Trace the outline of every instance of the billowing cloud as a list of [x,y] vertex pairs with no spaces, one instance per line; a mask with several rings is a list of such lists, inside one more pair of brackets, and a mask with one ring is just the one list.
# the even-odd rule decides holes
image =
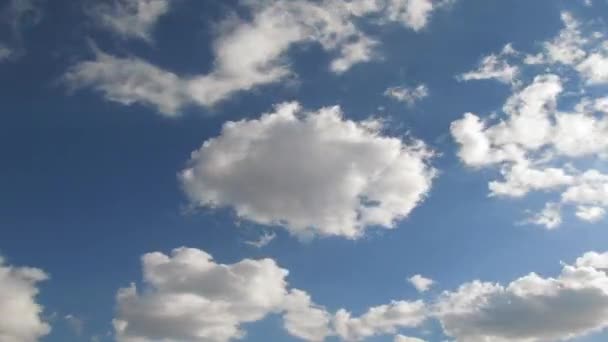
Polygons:
[[118,340],[123,342],[144,341],[226,341],[243,337],[245,333],[240,329],[241,324],[260,320],[270,313],[280,311],[287,293],[285,278],[289,272],[279,267],[272,259],[252,260],[246,259],[231,265],[218,264],[204,251],[188,248],[180,248],[173,250],[171,257],[158,252],[145,254],[142,258],[145,285],[149,290],[140,292],[134,284],[119,291],[117,295],[118,312],[114,324]]
[[135,284],[119,290],[117,296],[117,311],[114,323],[117,340],[123,342],[225,342],[244,338],[246,334],[242,324],[259,321],[272,314],[282,314],[284,328],[289,334],[305,341],[320,342],[331,336],[336,336],[346,341],[357,341],[367,337],[383,334],[394,334],[398,328],[419,326],[427,317],[426,306],[421,302],[394,301],[389,304],[371,308],[362,317],[352,318],[345,309],[341,309],[333,316],[325,308],[314,303],[309,294],[301,290],[289,288],[286,279],[288,271],[280,267],[271,259],[252,260],[245,259],[233,264],[221,264],[214,261],[210,255],[201,250],[181,247],[172,251],[171,256],[157,252],[145,254],[142,258],[144,278],[144,291],[139,290]]
[[433,285],[435,282],[431,279],[424,277],[419,274],[417,274],[407,279],[418,292],[425,292],[429,290]]
[[[379,16],[385,19],[377,22],[399,22],[412,29],[419,30],[426,25],[431,12],[440,6],[428,0],[386,0],[382,1],[356,0],[348,2],[333,0],[326,0],[318,2],[305,0],[276,0],[243,3],[251,9],[251,18],[243,19],[231,17],[221,24],[212,46],[215,57],[212,70],[208,74],[178,76],[137,58],[126,58],[97,53],[94,60],[81,62],[72,67],[65,79],[74,88],[88,87],[102,93],[106,99],[128,105],[136,103],[154,107],[163,114],[174,115],[187,105],[212,106],[238,92],[280,81],[292,75],[286,55],[290,47],[296,44],[317,43],[334,58],[328,68],[335,73],[343,73],[356,64],[372,60],[379,55],[376,51],[378,42],[360,29],[357,23],[362,17]],[[121,0],[113,5],[103,4],[100,10],[93,11],[98,20],[122,35],[150,39],[150,33],[157,19],[168,11],[168,0]],[[126,80],[131,81],[122,86],[116,86]],[[164,96],[159,100],[155,100],[160,94]]]
[[[588,222],[596,222],[603,218],[608,203],[605,199],[608,175],[589,167],[589,161],[605,159],[608,146],[608,106],[605,98],[585,96],[588,87],[602,82],[604,66],[598,51],[605,49],[594,40],[596,35],[583,38],[582,25],[566,12],[561,15],[565,26],[556,38],[544,43],[539,54],[526,56],[522,62],[545,65],[552,73],[537,75],[529,82],[514,83],[513,93],[505,102],[502,112],[484,119],[473,113],[468,113],[451,124],[451,134],[459,145],[458,155],[465,165],[477,168],[496,168],[502,177],[489,182],[490,195],[504,197],[523,197],[533,192],[558,193],[562,195],[549,200],[544,209],[533,215],[527,222],[542,225],[550,229],[558,227],[562,222],[562,208],[575,207],[575,217]],[[573,83],[566,78],[579,72],[580,82],[572,89]],[[576,105],[564,109],[561,105],[565,96]]]
[[99,1],[87,9],[88,14],[101,26],[125,38],[135,38],[150,41],[152,40],[152,32],[158,20],[170,10],[170,0],[114,0],[112,1]]
[[429,96],[429,91],[427,85],[421,84],[413,88],[405,87],[391,87],[387,89],[384,93],[384,95],[392,98],[398,101],[403,102],[410,106],[412,106],[417,102]]
[[531,342],[567,340],[601,330],[608,326],[608,277],[605,266],[608,255],[590,252],[578,259],[574,265],[565,265],[557,278],[546,278],[533,273],[515,280],[506,285],[477,281],[462,284],[456,291],[446,292],[437,300],[436,315],[448,335],[462,342],[507,342]]
[[48,323],[45,322],[41,316],[43,309],[41,305],[37,303],[36,298],[39,291],[37,284],[45,280],[49,277],[41,270],[36,268],[22,267],[15,267],[7,264],[1,256],[0,258],[0,340],[4,342],[35,342],[49,333],[51,329]]
[[264,114],[258,119],[227,122],[218,137],[205,141],[201,148],[193,153],[187,167],[179,175],[182,186],[194,206],[207,207],[232,207],[240,217],[262,224],[283,226],[294,235],[305,237],[317,235],[328,236],[360,237],[368,227],[394,228],[396,221],[405,217],[425,198],[436,172],[428,163],[432,154],[421,141],[406,142],[397,138],[383,136],[380,131],[381,123],[373,120],[358,122],[345,119],[339,107],[329,107],[311,112],[304,111],[296,102],[277,105],[274,112]]

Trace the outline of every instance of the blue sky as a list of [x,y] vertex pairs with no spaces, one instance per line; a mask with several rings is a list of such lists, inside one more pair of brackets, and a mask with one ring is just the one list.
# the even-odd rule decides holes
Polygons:
[[608,324],[608,234],[604,217],[608,204],[608,172],[605,161],[608,144],[608,22],[608,3],[603,0],[490,1],[486,0],[218,1],[168,0],[58,1],[12,0],[1,2],[0,67],[4,119],[0,127],[0,154],[4,157],[0,183],[0,340],[11,342],[53,341],[185,342],[196,341],[508,341],[604,341]]

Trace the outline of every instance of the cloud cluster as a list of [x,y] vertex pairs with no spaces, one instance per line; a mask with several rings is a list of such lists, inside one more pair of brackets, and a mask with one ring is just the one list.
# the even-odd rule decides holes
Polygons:
[[190,248],[179,248],[172,251],[170,256],[157,252],[145,254],[142,258],[145,290],[140,292],[135,285],[119,290],[117,296],[117,312],[114,324],[117,340],[123,342],[139,342],[154,341],[223,342],[243,338],[246,333],[242,328],[242,324],[259,321],[271,314],[282,314],[284,327],[288,333],[303,340],[316,342],[325,340],[328,336],[337,336],[346,341],[358,341],[370,336],[393,333],[400,327],[416,327],[426,319],[425,305],[421,301],[413,302],[400,301],[372,308],[361,317],[351,318],[349,313],[342,308],[333,316],[323,307],[313,303],[309,295],[301,290],[288,288],[286,278],[288,271],[279,267],[272,259],[251,260],[245,259],[233,264],[220,264],[214,261],[210,255],[201,250]]
[[188,341],[223,342],[245,338],[246,333],[242,324],[259,321],[272,314],[281,315],[284,329],[291,335],[306,341],[318,342],[334,336],[342,341],[361,341],[381,335],[394,335],[395,342],[420,342],[424,340],[397,334],[404,329],[420,328],[429,318],[438,320],[447,336],[461,342],[533,342],[569,340],[608,328],[608,253],[587,252],[577,259],[573,265],[564,264],[560,274],[554,278],[531,273],[506,284],[484,282],[476,280],[462,284],[457,289],[443,292],[430,305],[421,301],[394,300],[387,304],[369,308],[362,315],[353,317],[347,309],[339,309],[333,315],[324,307],[314,303],[307,292],[289,287],[286,279],[288,271],[279,267],[272,259],[251,260],[245,259],[233,264],[220,264],[204,251],[191,248],[177,248],[169,256],[158,252],[145,254],[142,258],[145,290],[140,292],[135,285],[119,290],[117,297],[117,315],[114,321],[116,335],[119,341],[128,342],[164,341]]
[[300,237],[327,236],[359,237],[370,227],[394,228],[395,221],[405,217],[426,197],[436,172],[429,164],[431,153],[421,141],[406,142],[399,139],[381,135],[381,122],[373,120],[358,122],[345,119],[339,107],[329,107],[311,112],[304,111],[296,102],[277,105],[274,112],[265,114],[258,119],[227,122],[219,136],[205,141],[201,148],[193,153],[187,167],[179,175],[183,188],[193,205],[207,207],[232,207],[240,217],[262,224],[284,226],[289,232]]
[[51,330],[49,325],[45,322],[41,316],[43,308],[36,301],[36,296],[39,291],[36,284],[49,278],[42,270],[36,268],[20,267],[16,267],[6,264],[4,259],[0,256],[0,340],[4,342],[34,342],[43,336],[47,335]]
[[[562,16],[565,27],[556,38],[544,43],[540,54],[524,56],[523,62],[530,64],[542,63],[550,72],[536,76],[527,84],[514,84],[513,94],[506,101],[502,109],[504,116],[499,119],[492,117],[484,120],[474,113],[468,113],[451,124],[451,134],[460,146],[459,157],[466,165],[478,168],[498,168],[503,178],[489,182],[490,194],[494,196],[522,197],[533,191],[560,192],[561,196],[547,204],[543,210],[528,221],[554,229],[562,222],[561,209],[565,206],[576,206],[576,217],[589,222],[598,221],[604,214],[608,202],[602,199],[608,185],[608,177],[599,170],[588,167],[589,161],[604,159],[608,145],[608,98],[583,96],[587,86],[602,82],[605,65],[594,57],[607,46],[583,37],[579,23],[565,12]],[[583,85],[583,89],[572,89],[564,75],[569,70],[577,71]],[[571,108],[560,108],[560,100],[566,95],[577,100],[577,104]],[[564,71],[564,66],[571,67]]]
[[606,270],[608,255],[590,252],[577,259],[574,265],[565,265],[557,278],[546,278],[533,273],[515,280],[506,285],[477,281],[462,284],[456,291],[444,293],[438,300],[436,308],[436,315],[448,335],[462,342],[508,341],[527,342],[567,340],[601,330],[608,326],[608,277]]
[[[66,82],[73,88],[89,87],[102,93],[106,99],[124,104],[137,103],[154,107],[164,115],[175,116],[186,105],[212,106],[238,92],[250,90],[255,87],[280,81],[292,74],[285,57],[290,47],[296,44],[317,43],[334,57],[329,68],[335,73],[343,73],[358,63],[369,61],[379,54],[375,52],[378,42],[360,29],[356,21],[369,16],[381,17],[380,23],[397,22],[414,30],[419,30],[426,26],[432,12],[443,6],[444,2],[436,3],[430,0],[354,0],[350,1],[326,0],[320,2],[304,0],[275,0],[259,2],[243,2],[251,10],[251,18],[243,19],[231,17],[221,24],[213,45],[215,59],[212,70],[208,74],[194,75],[176,75],[135,57],[116,57],[97,51],[95,60],[79,62],[67,71]],[[159,17],[169,10],[168,0],[122,0],[111,6],[104,3],[94,11],[97,20],[119,34],[149,40],[151,31]],[[125,82],[125,86],[115,87]]]

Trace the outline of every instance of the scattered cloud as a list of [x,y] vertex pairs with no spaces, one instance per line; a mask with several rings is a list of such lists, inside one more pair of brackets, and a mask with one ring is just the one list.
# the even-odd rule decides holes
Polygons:
[[410,106],[412,106],[417,102],[429,96],[429,91],[427,85],[421,84],[413,88],[403,87],[391,87],[387,89],[384,93],[384,95],[392,98],[398,101],[403,102]]
[[113,0],[111,1],[98,1],[86,8],[87,14],[93,18],[97,24],[113,32],[119,36],[126,38],[134,38],[143,40],[148,42],[152,41],[152,32],[159,19],[170,10],[170,0]]
[[460,341],[467,342],[493,341],[498,342],[531,342],[568,340],[600,330],[608,326],[608,276],[605,270],[608,254],[599,254],[591,252],[579,258],[574,265],[565,265],[557,278],[545,278],[533,273],[515,280],[506,285],[494,283],[475,281],[463,284],[456,291],[446,292],[438,299],[435,313],[442,325],[446,334]]
[[210,255],[201,250],[183,247],[173,250],[170,256],[159,252],[145,254],[142,258],[145,291],[139,291],[135,284],[119,290],[117,296],[117,315],[114,321],[117,340],[121,342],[164,341],[186,341],[223,342],[244,338],[246,333],[243,329],[242,324],[259,321],[271,314],[282,314],[284,327],[288,333],[303,340],[314,342],[324,341],[328,336],[337,336],[345,341],[358,341],[371,336],[395,333],[399,328],[419,326],[427,317],[426,306],[422,301],[409,302],[403,301],[394,301],[389,304],[373,307],[360,317],[354,318],[345,309],[341,309],[333,316],[325,308],[314,303],[306,292],[296,289],[289,289],[286,279],[288,271],[279,267],[272,259],[251,260],[245,259],[233,264],[220,264],[215,262]]
[[499,54],[493,54],[483,57],[476,69],[462,74],[456,78],[463,81],[478,80],[483,80],[494,79],[503,83],[512,84],[516,82],[519,71],[519,66],[510,65],[506,58],[513,56],[517,56],[518,52],[513,48],[511,44],[507,44]]
[[42,270],[36,268],[22,267],[15,267],[7,264],[4,259],[0,256],[0,318],[0,340],[7,342],[35,342],[42,337],[48,334],[51,329],[49,324],[45,322],[41,316],[43,309],[41,305],[37,303],[36,298],[39,290],[36,284],[49,278]]
[[345,119],[339,107],[328,107],[309,112],[304,110],[296,103],[284,103],[276,106],[274,112],[263,114],[260,118],[225,123],[220,136],[205,141],[200,149],[193,152],[187,168],[178,175],[183,188],[193,205],[205,207],[232,207],[240,217],[262,224],[283,226],[291,233],[300,237],[323,236],[340,236],[357,239],[370,227],[394,228],[396,221],[405,217],[425,198],[431,187],[436,171],[428,164],[432,154],[420,140],[406,141],[380,134],[381,123],[374,120],[358,122]]
[[271,314],[282,315],[284,327],[288,333],[305,341],[320,342],[333,335],[343,341],[360,341],[380,335],[395,335],[394,342],[424,342],[418,338],[396,335],[402,329],[418,328],[431,317],[438,320],[447,336],[463,342],[497,341],[538,342],[553,340],[567,340],[587,335],[608,327],[608,253],[589,252],[576,259],[573,265],[564,264],[561,273],[554,278],[531,273],[506,284],[484,282],[476,280],[462,284],[456,290],[444,291],[430,306],[421,301],[395,301],[367,309],[362,315],[355,317],[345,309],[340,309],[333,315],[322,306],[315,304],[305,291],[289,288],[286,279],[288,271],[279,267],[272,259],[251,260],[245,259],[230,265],[216,263],[209,254],[197,249],[177,248],[168,256],[158,252],[145,254],[142,259],[146,291],[139,292],[134,284],[117,292],[118,312],[114,323],[119,341],[224,341],[244,338],[243,324],[259,321]]
[[547,42],[543,43],[543,51],[535,55],[528,55],[524,61],[528,64],[561,64],[567,66],[573,67],[589,85],[608,84],[608,44],[602,41],[603,34],[598,35],[591,33],[583,33],[583,25],[568,12],[563,12],[561,18],[564,24],[564,28],[560,31],[556,37]]
[[421,274],[416,274],[408,279],[409,282],[415,287],[418,292],[425,292],[429,290],[434,284],[435,283],[432,279],[426,278],[420,275]]
[[565,27],[560,31],[556,37],[549,41],[543,43],[543,51],[535,55],[528,55],[525,60],[525,63],[532,64],[563,63],[561,64],[573,65],[580,61],[585,57],[586,53],[582,46],[588,41],[583,36],[580,29],[580,23],[568,12],[562,12],[561,17]]
[[[458,154],[465,165],[477,168],[496,168],[503,177],[489,182],[490,195],[504,197],[524,197],[531,192],[562,193],[559,199],[551,199],[542,211],[532,216],[528,222],[542,225],[552,230],[562,223],[561,209],[576,206],[575,217],[588,222],[596,222],[603,217],[608,201],[603,200],[608,177],[599,170],[589,167],[589,161],[605,159],[608,145],[608,106],[605,98],[588,96],[587,87],[603,82],[604,62],[600,56],[605,44],[598,45],[593,35],[583,35],[583,26],[568,13],[564,12],[562,18],[565,27],[555,38],[542,44],[540,54],[524,56],[522,62],[546,65],[545,74],[537,75],[528,83],[524,82],[514,84],[513,93],[506,101],[498,117],[492,116],[484,119],[473,113],[468,113],[451,124],[451,134],[460,146]],[[573,83],[569,79],[573,71],[578,72],[580,88],[572,88]],[[567,95],[569,103],[576,103],[573,107],[562,108],[561,104]],[[517,56],[521,54],[503,50],[502,54]]]
[[558,203],[554,203],[549,202],[545,206],[542,211],[536,214],[530,219],[530,223],[543,226],[548,229],[552,229],[556,228],[561,225],[562,219],[560,207]]
[[370,308],[366,313],[359,317],[351,318],[351,313],[343,309],[339,310],[336,314],[334,319],[334,323],[337,335],[344,341],[360,341],[377,335],[386,334],[395,334],[399,328],[410,328],[420,326],[427,318],[427,309],[425,304],[421,300],[413,302],[403,301],[394,301],[388,304]]
[[118,58],[96,50],[95,52],[97,57],[95,61],[82,62],[71,67],[64,76],[64,81],[73,89],[84,87],[89,87],[103,94],[106,99],[126,105],[130,105],[134,103],[139,103],[155,107],[167,116],[176,116],[183,104],[187,95],[185,82],[174,74],[158,68],[142,60],[133,57],[127,58]]
[[[360,29],[357,23],[360,19],[370,16],[380,16],[386,19],[377,22],[399,22],[414,30],[422,29],[427,24],[431,12],[440,6],[429,0],[390,0],[380,1],[358,0],[347,2],[335,0],[326,0],[318,2],[302,0],[277,0],[260,2],[243,2],[251,11],[250,19],[230,17],[220,24],[218,32],[212,45],[215,58],[212,69],[208,74],[178,76],[135,57],[122,58],[98,52],[94,60],[80,62],[69,70],[66,79],[73,88],[89,87],[99,92],[108,100],[128,105],[136,103],[154,107],[163,114],[174,116],[186,105],[213,106],[241,91],[247,91],[259,86],[275,83],[293,75],[286,57],[289,48],[295,44],[317,43],[334,57],[328,69],[338,74],[349,70],[353,65],[372,60],[378,56],[376,47],[379,43]],[[150,33],[158,18],[168,11],[168,0],[121,0],[112,6],[105,3],[93,11],[101,23],[124,35],[150,40]],[[122,86],[116,86],[122,81],[131,81]],[[164,95],[161,100],[154,100],[160,94]]]

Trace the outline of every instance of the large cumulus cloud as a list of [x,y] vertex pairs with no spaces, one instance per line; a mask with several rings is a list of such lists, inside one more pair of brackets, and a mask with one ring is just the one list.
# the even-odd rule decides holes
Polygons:
[[355,238],[361,236],[369,226],[393,228],[396,220],[404,218],[423,200],[429,191],[435,172],[428,164],[431,153],[420,140],[406,142],[400,139],[381,135],[380,122],[374,120],[355,122],[344,118],[339,107],[330,107],[311,112],[304,111],[297,103],[284,103],[258,119],[226,123],[220,135],[206,141],[200,149],[193,152],[187,168],[181,172],[180,177],[184,190],[195,205],[210,207],[232,207],[240,217],[263,224],[282,225],[295,235],[334,235]]

